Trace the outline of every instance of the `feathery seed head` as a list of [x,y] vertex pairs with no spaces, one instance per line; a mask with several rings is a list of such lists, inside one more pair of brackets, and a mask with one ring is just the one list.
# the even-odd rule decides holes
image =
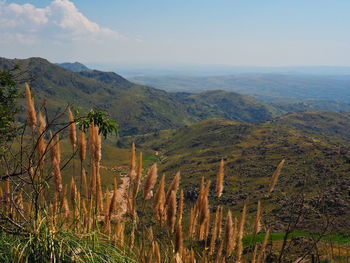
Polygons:
[[69,120],[70,124],[69,128],[70,126],[69,134],[71,143],[73,148],[77,147],[76,146],[76,126],[73,115],[71,111],[71,109],[69,109]]
[[222,158],[221,161],[219,171],[217,177],[217,181],[216,188],[217,196],[220,197],[222,195],[223,187],[224,169],[224,162]]
[[26,90],[27,108],[27,112],[28,116],[27,119],[29,127],[34,131],[36,122],[36,114],[34,104],[34,99],[32,99],[31,94],[30,88],[29,87],[27,83],[25,83]]
[[147,200],[151,198],[152,194],[152,190],[156,182],[157,178],[157,165],[158,164],[154,163],[148,172],[147,175],[145,183],[144,188],[143,196],[145,200]]

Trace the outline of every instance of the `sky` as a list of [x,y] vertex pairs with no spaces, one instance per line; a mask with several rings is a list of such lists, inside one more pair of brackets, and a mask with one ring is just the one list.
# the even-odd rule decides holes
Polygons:
[[23,58],[35,56],[43,57],[53,62],[71,62],[78,61],[89,64],[110,65],[217,65],[244,66],[350,66],[350,0],[171,0],[101,0],[97,1],[87,0],[61,0],[11,1],[0,0],[0,56],[10,58]]

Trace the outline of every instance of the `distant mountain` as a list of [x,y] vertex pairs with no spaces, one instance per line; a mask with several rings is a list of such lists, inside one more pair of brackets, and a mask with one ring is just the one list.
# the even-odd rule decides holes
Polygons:
[[65,63],[54,63],[57,65],[67,69],[74,72],[91,71],[91,69],[90,69],[81,63],[77,62],[71,63],[67,62]]
[[266,102],[273,102],[297,100],[350,101],[350,76],[324,76],[308,75],[274,74],[242,74],[238,75],[201,77],[173,76],[144,76],[134,77],[129,79],[140,84],[147,85],[173,92],[175,91],[192,92],[201,92],[207,90],[214,90],[219,89],[236,92],[259,99]]
[[334,100],[299,100],[295,101],[291,100],[292,101],[283,101],[271,104],[275,106],[275,107],[286,112],[302,112],[309,111],[322,110],[339,112],[346,111],[350,111],[350,101]]
[[150,87],[135,84],[114,73],[97,71],[73,72],[41,58],[32,58],[20,60],[0,58],[0,68],[10,68],[19,63],[22,70],[28,71],[23,77],[33,76],[34,80],[31,84],[34,90],[36,105],[40,105],[43,100],[47,98],[49,111],[53,112],[59,108],[63,109],[68,104],[75,106],[81,106],[85,109],[98,108],[108,110],[120,125],[120,135],[137,134],[158,131],[164,129],[170,129],[184,126],[191,123],[215,117],[252,122],[261,122],[282,115],[283,112],[265,103],[239,94],[221,91],[215,91],[200,94],[180,93],[170,93]]

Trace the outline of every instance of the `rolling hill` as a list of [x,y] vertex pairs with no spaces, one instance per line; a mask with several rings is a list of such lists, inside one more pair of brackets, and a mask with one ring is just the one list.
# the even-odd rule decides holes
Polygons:
[[121,135],[145,133],[180,127],[202,120],[215,117],[252,122],[261,122],[282,115],[283,112],[263,102],[239,94],[220,91],[213,91],[199,94],[181,93],[172,93],[149,87],[135,84],[112,72],[91,71],[75,72],[66,69],[41,58],[32,58],[20,60],[15,60],[0,58],[0,69],[12,68],[15,64],[19,64],[24,73],[23,78],[33,77],[35,79],[30,83],[34,90],[36,101],[38,106],[45,98],[48,102],[48,108],[50,112],[65,108],[68,103],[74,106],[80,106],[85,109],[96,108],[108,110],[120,125],[120,131]]

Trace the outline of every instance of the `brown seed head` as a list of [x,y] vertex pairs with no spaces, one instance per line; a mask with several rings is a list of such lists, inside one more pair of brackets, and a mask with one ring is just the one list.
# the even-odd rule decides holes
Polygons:
[[154,163],[148,172],[147,175],[144,187],[143,196],[145,200],[146,200],[150,199],[152,195],[152,191],[157,179],[157,165],[158,164]]
[[139,186],[141,181],[142,171],[142,152],[140,152],[138,166],[135,181],[134,179],[133,194],[133,204],[137,203],[136,202],[136,199],[139,188]]
[[69,118],[70,126],[69,135],[72,147],[75,148],[76,146],[76,125],[71,111],[69,108]]
[[164,207],[165,201],[165,193],[164,189],[165,183],[165,175],[163,174],[162,178],[158,186],[155,196],[153,200],[153,210],[156,211],[156,209],[160,207],[163,211]]
[[179,186],[180,178],[180,171],[179,171],[177,172],[175,177],[170,185],[166,195],[166,199],[165,206],[167,206],[170,200],[170,196],[172,191],[176,192],[175,193],[175,197]]
[[46,123],[40,111],[39,110],[38,119],[38,128],[37,132],[38,138],[38,157],[40,161],[40,169],[42,169],[44,164],[45,155],[45,151],[46,147],[45,142],[44,135],[46,127]]
[[178,224],[181,224],[182,220],[183,208],[183,191],[181,188],[180,194],[180,198],[178,208]]
[[286,159],[283,159],[278,166],[275,171],[272,177],[269,188],[268,192],[271,193],[273,191],[276,184],[281,170],[284,164],[285,160]]
[[253,232],[255,236],[259,231],[260,233],[261,224],[260,226],[260,221],[261,207],[260,200],[259,200],[257,205],[257,209],[255,221],[254,228]]
[[93,160],[94,160],[95,146],[95,140],[94,136],[95,134],[94,129],[95,131],[94,127],[94,123],[93,121],[89,130],[89,151],[90,159]]
[[27,107],[27,111],[28,117],[27,119],[29,127],[34,131],[36,122],[36,115],[34,105],[34,99],[32,99],[31,94],[30,88],[29,87],[27,83],[25,83],[26,91]]
[[219,171],[217,177],[216,190],[218,198],[219,197],[222,195],[223,187],[224,170],[224,162],[222,158],[221,161]]
[[226,217],[225,235],[226,253],[227,256],[230,256],[232,252],[233,248],[233,227],[232,216],[231,211],[228,211],[227,218]]

